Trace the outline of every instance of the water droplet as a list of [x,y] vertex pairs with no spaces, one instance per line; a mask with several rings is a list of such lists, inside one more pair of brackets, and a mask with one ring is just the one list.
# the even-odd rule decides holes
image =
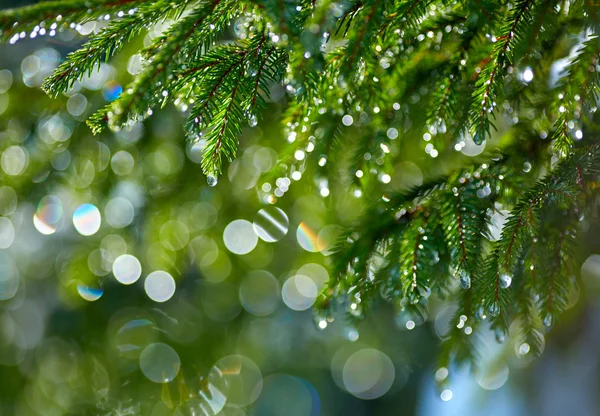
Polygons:
[[249,126],[251,127],[255,127],[257,124],[257,117],[255,115],[251,115],[249,118]]
[[494,332],[496,341],[501,344],[505,342],[506,338],[506,334],[504,330],[500,328],[496,328]]
[[485,133],[483,132],[479,132],[478,130],[473,137],[473,142],[478,145],[482,145],[485,140]]
[[504,274],[500,276],[500,278],[499,283],[501,288],[505,289],[509,287],[511,287],[510,286],[512,282],[512,278],[511,276],[507,274]]
[[218,178],[215,176],[211,174],[207,175],[207,182],[210,187],[212,187],[216,186],[218,182]]
[[553,326],[554,322],[554,318],[553,315],[549,314],[545,316],[543,320],[543,324],[545,328],[549,329]]
[[500,307],[497,302],[495,302],[491,304],[488,310],[489,314],[493,317],[497,317],[500,312]]
[[476,312],[475,317],[479,320],[485,320],[487,316],[485,314],[483,306],[480,306]]
[[418,288],[419,293],[421,296],[421,297],[426,299],[430,297],[431,293],[431,289],[430,288],[426,286],[423,286]]
[[466,273],[463,272],[460,277],[460,284],[461,288],[466,290],[471,288],[471,280],[470,276]]

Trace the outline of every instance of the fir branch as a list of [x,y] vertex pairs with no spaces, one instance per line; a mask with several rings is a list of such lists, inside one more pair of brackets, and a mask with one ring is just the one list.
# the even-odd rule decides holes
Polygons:
[[[203,137],[207,144],[204,150],[202,167],[206,174],[215,175],[220,174],[223,156],[230,161],[235,157],[237,145],[237,136],[243,127],[248,125],[265,105],[264,96],[268,96],[270,83],[280,83],[287,58],[283,51],[268,43],[265,34],[261,34],[246,42],[218,47],[205,54],[182,73],[177,82],[178,88],[184,90],[183,99],[192,96],[195,104],[190,113],[187,125],[191,137]],[[185,86],[193,82],[193,88],[185,89]]]
[[[126,124],[146,117],[151,113],[150,108],[164,105],[169,99],[170,76],[180,63],[180,54],[184,52],[188,56],[211,46],[215,37],[235,15],[241,12],[239,3],[228,0],[213,0],[201,3],[183,18],[174,22],[164,36],[158,38],[148,49],[152,51],[153,57],[147,64],[142,73],[138,74],[132,84],[126,87],[124,93],[116,100],[90,118],[88,122],[94,133],[98,133],[108,124],[114,129],[119,129]],[[190,38],[193,42],[187,43]]]
[[581,139],[583,135],[580,123],[586,116],[586,110],[595,109],[597,101],[600,96],[600,77],[597,70],[598,58],[600,54],[600,37],[593,36],[578,47],[577,56],[570,62],[558,87],[560,91],[557,95],[557,99],[554,107],[558,113],[554,127],[554,133],[552,137],[556,153],[562,157],[568,156],[575,140]]
[[514,55],[515,43],[523,42],[523,34],[532,19],[531,11],[535,0],[519,0],[515,5],[509,17],[506,21],[495,43],[492,54],[490,54],[489,61],[484,67],[478,77],[470,111],[471,126],[475,143],[481,143],[490,136],[490,127],[496,128],[488,115],[492,113],[503,93],[504,71],[514,63]]
[[[46,33],[51,35],[71,23],[82,24],[96,19],[118,17],[126,12],[135,11],[135,7],[145,3],[140,0],[98,0],[95,8],[90,6],[89,0],[58,0],[56,1],[43,1],[36,4],[19,8],[3,10],[0,11],[0,40],[10,40],[12,44],[19,39],[27,36],[32,37],[33,33],[42,35]],[[118,12],[118,16],[109,16]]]
[[353,19],[362,18],[361,24],[353,26],[352,30],[348,36],[348,40],[344,60],[342,67],[342,75],[348,75],[356,71],[356,66],[361,57],[366,54],[370,47],[372,41],[378,31],[384,15],[384,11],[386,7],[386,2],[382,0],[369,0],[360,5],[356,12],[357,17],[353,17]]
[[120,19],[111,21],[102,31],[79,49],[68,55],[66,59],[45,82],[43,88],[49,95],[55,97],[71,88],[74,83],[82,79],[86,74],[90,75],[103,60],[108,60],[110,56],[119,52],[131,38],[147,28],[151,24],[159,23],[169,17],[178,18],[189,2],[174,3],[170,0],[159,0],[153,3],[142,4],[134,13],[125,15]]

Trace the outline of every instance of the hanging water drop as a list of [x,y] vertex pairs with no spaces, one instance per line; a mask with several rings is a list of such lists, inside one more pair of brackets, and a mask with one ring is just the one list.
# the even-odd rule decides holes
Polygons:
[[249,118],[249,126],[251,127],[255,127],[257,124],[257,117],[255,115],[251,115]]
[[471,280],[470,276],[466,273],[463,272],[460,277],[460,284],[461,288],[465,290],[470,289],[471,285]]
[[510,275],[506,274],[502,274],[499,279],[499,284],[501,288],[505,289],[509,287],[511,287],[510,286],[512,282],[512,278]]
[[425,286],[422,286],[418,288],[419,293],[421,296],[421,297],[426,299],[430,297],[431,293],[431,289],[429,287]]
[[494,332],[496,341],[500,344],[504,343],[506,339],[506,334],[504,330],[500,328],[496,328]]
[[480,306],[476,312],[475,317],[479,320],[485,320],[487,317],[484,310],[483,306]]
[[483,132],[477,131],[473,137],[473,142],[478,145],[482,145],[485,140],[485,133]]
[[539,301],[540,297],[538,293],[532,290],[530,294],[532,301],[536,303]]
[[553,315],[549,314],[545,316],[543,320],[543,324],[546,329],[550,329],[552,327],[554,323],[554,319]]
[[497,317],[500,312],[500,307],[498,303],[496,302],[495,302],[491,304],[488,310],[489,314],[493,317]]
[[207,175],[207,184],[211,187],[212,187],[216,186],[218,182],[218,178],[215,176],[211,174]]

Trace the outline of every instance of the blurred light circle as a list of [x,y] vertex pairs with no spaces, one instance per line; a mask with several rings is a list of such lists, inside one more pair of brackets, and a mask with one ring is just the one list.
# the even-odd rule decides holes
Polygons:
[[213,282],[220,282],[224,280],[231,274],[232,268],[232,264],[230,260],[228,255],[224,252],[219,252],[215,260],[209,264],[205,265],[200,265],[201,272],[208,281]]
[[281,239],[287,234],[289,226],[289,220],[284,211],[276,207],[269,207],[260,210],[254,220],[253,226],[256,233],[263,241],[271,243],[271,242],[275,242]]
[[321,290],[329,280],[329,276],[328,272],[322,265],[315,263],[309,263],[304,265],[298,269],[297,274],[309,277],[314,281],[317,286],[318,290]]
[[306,380],[286,374],[274,374],[265,378],[263,390],[259,399],[253,407],[256,409],[256,414],[261,415],[309,416],[317,416],[321,414],[321,400],[315,388]]
[[282,288],[282,297],[285,304],[292,310],[301,311],[308,309],[313,305],[316,299],[318,292],[317,286],[311,278],[301,275],[296,275],[287,279]]
[[11,220],[5,217],[0,217],[0,249],[5,249],[9,248],[12,244],[14,240],[15,236],[15,229],[13,224]]
[[24,348],[25,342],[23,332],[21,328],[12,318],[9,313],[0,313],[0,365],[9,366],[19,365],[25,357],[26,350]]
[[279,284],[273,275],[263,270],[258,270],[249,272],[240,284],[239,295],[242,306],[251,314],[259,316],[265,316],[270,314],[276,310],[279,303]]
[[68,99],[67,104],[67,109],[70,114],[75,117],[79,116],[83,114],[87,107],[87,103],[88,103],[87,99],[84,95],[79,93],[75,93]]
[[9,95],[7,94],[0,94],[0,115],[1,115],[5,112],[9,105]]
[[[40,121],[38,135],[40,139],[49,144],[53,144],[57,142],[65,142],[72,135],[72,129],[59,115],[47,116]],[[60,148],[55,148],[55,151],[60,151]]]
[[392,180],[391,184],[392,188],[400,190],[410,189],[421,185],[423,181],[423,174],[420,168],[415,163],[408,161],[397,163],[394,168],[394,173],[392,176]]
[[456,323],[451,322],[454,318],[459,307],[452,305],[441,308],[437,314],[434,319],[434,329],[439,338],[443,340],[447,338],[450,332],[450,330]]
[[102,249],[95,249],[89,254],[87,263],[90,271],[97,276],[105,276],[110,272],[111,268],[110,262],[111,263],[109,254],[106,250]]
[[0,70],[0,94],[2,94],[9,90],[12,84],[13,80],[13,76],[11,71],[7,69],[4,69]]
[[478,155],[482,153],[485,149],[486,145],[485,139],[482,144],[479,145],[474,142],[470,134],[465,134],[467,135],[463,135],[463,140],[464,144],[461,150],[460,150],[464,155],[473,157]]
[[134,144],[140,140],[144,132],[144,126],[141,122],[137,121],[126,125],[120,130],[114,133],[118,141],[125,144]]
[[267,172],[273,167],[277,160],[278,155],[273,149],[265,147],[260,147],[253,155],[253,165],[257,168],[262,172]]
[[12,257],[8,253],[0,252],[0,301],[10,299],[14,297],[19,287],[19,274],[17,266]]
[[442,391],[440,395],[441,400],[446,402],[451,400],[453,396],[453,392],[449,389],[446,389]]
[[113,80],[108,80],[110,81],[106,82],[102,89],[102,94],[104,98],[108,101],[113,101],[118,98],[121,94],[123,90],[121,86],[117,82]]
[[148,265],[151,269],[169,269],[175,266],[176,254],[172,251],[168,250],[159,242],[155,242],[149,246],[145,254],[146,254],[146,261]]
[[141,55],[139,54],[134,54],[129,58],[127,66],[127,71],[132,75],[136,75],[140,73],[142,71],[143,67],[143,60]]
[[245,416],[246,414],[242,408],[234,405],[228,404],[226,404],[219,414],[218,416]]
[[200,202],[193,207],[191,211],[192,219],[192,225],[199,229],[204,230],[209,228],[215,224],[217,217],[217,212],[213,205],[209,203],[205,202]]
[[82,235],[87,236],[95,234],[99,230],[101,223],[101,217],[100,212],[97,207],[91,204],[83,204],[76,208],[73,214],[73,223],[77,231]]
[[159,334],[159,330],[153,322],[144,318],[140,318],[136,319],[133,319],[121,326],[118,330],[114,339],[117,350],[123,355],[130,358],[137,358],[142,350],[144,348],[157,340]]
[[348,358],[343,369],[343,382],[346,390],[355,396],[362,399],[373,399],[383,396],[390,388],[394,380],[395,374],[394,366],[389,357],[380,351],[373,349],[364,349],[356,352]]
[[5,149],[0,158],[0,163],[5,173],[12,176],[17,176],[23,172],[27,164],[28,156],[25,150],[20,146],[15,145]]
[[16,209],[18,200],[17,195],[13,188],[9,186],[2,186],[0,189],[0,215],[9,215],[13,213]]
[[134,218],[135,212],[133,205],[128,199],[121,197],[114,197],[106,205],[104,212],[107,223],[114,228],[124,228],[131,224]]
[[508,379],[509,375],[509,369],[507,365],[502,363],[491,362],[479,369],[475,375],[476,380],[480,387],[486,390],[494,390],[498,389],[504,385]]
[[[193,397],[178,406],[175,410],[172,416],[226,416],[231,414],[226,412],[227,406],[225,403],[227,398],[223,396],[220,392],[215,390],[214,386],[208,384],[200,390],[200,397],[198,398]],[[171,416],[171,414],[168,410],[164,413],[164,416]],[[161,412],[160,416],[163,416]],[[236,415],[234,412],[232,415]],[[244,414],[242,410],[242,415]]]
[[134,283],[138,280],[141,275],[141,265],[138,259],[130,254],[125,254],[118,257],[114,262],[112,268],[113,273],[117,281],[125,285],[129,285]]
[[124,239],[120,235],[116,234],[108,234],[101,240],[100,247],[105,250],[108,254],[109,258],[113,261],[119,256],[126,253],[128,248],[127,244]]
[[259,367],[250,359],[241,355],[230,355],[221,359],[214,365],[209,373],[208,380],[217,390],[227,398],[227,403],[243,407],[254,403],[260,395],[262,388],[262,375]]
[[219,322],[228,322],[235,318],[241,311],[241,307],[238,295],[238,288],[232,284],[225,282],[219,283],[208,283],[204,285],[201,294],[201,302],[204,313],[213,320]]
[[163,224],[160,229],[160,239],[163,246],[173,251],[181,250],[188,244],[189,238],[189,231],[187,227],[183,222],[176,220],[171,220]]
[[150,380],[156,383],[167,383],[173,380],[179,372],[180,368],[180,359],[176,351],[168,345],[163,343],[154,343],[147,346],[140,355],[139,360],[140,369],[145,376]]
[[209,203],[205,202],[201,202],[193,206],[191,210],[191,225],[197,228],[197,229],[204,230],[209,228],[215,224],[217,217],[217,212],[213,205]]
[[204,236],[196,236],[189,244],[194,260],[198,266],[203,267],[211,265],[217,259],[219,254],[219,250],[216,242],[208,237]]
[[245,220],[235,220],[228,224],[223,233],[223,237],[224,243],[228,250],[235,254],[242,255],[249,253],[255,248],[258,242],[258,237],[254,230],[254,226],[249,222]]
[[318,252],[319,250],[317,233],[310,228],[305,222],[301,222],[297,229],[296,237],[299,245],[305,250],[311,252]]
[[587,279],[590,281],[596,281],[596,285],[600,283],[600,255],[596,254],[592,254],[586,259],[581,268],[581,274],[582,278]]
[[39,72],[40,68],[40,58],[36,55],[32,54],[24,58],[21,64],[21,71],[24,78],[30,78],[34,76]]
[[97,141],[94,146],[90,149],[91,153],[90,157],[97,172],[101,172],[107,168],[111,160],[111,152],[109,147],[103,142]]
[[252,188],[256,185],[261,173],[254,165],[252,162],[248,163],[248,159],[236,159],[229,165],[228,174],[229,179],[235,191],[240,191]]
[[186,153],[189,159],[193,162],[197,164],[201,164],[203,159],[204,150],[206,146],[206,140],[201,139],[196,142],[189,144],[186,148]]
[[174,294],[176,289],[175,281],[171,275],[164,271],[156,271],[151,273],[147,276],[144,284],[145,290],[149,298],[156,302],[165,302],[171,298]]
[[71,162],[71,156],[70,152],[66,149],[56,149],[53,153],[51,157],[51,164],[53,168],[59,171],[62,171],[68,168],[68,167]]
[[33,222],[36,229],[41,233],[45,235],[53,234],[56,230],[63,213],[63,209],[61,201],[57,196],[49,195],[42,198],[38,204],[36,211],[33,218]]
[[77,287],[78,294],[86,301],[95,301],[99,299],[103,295],[104,291],[101,287],[91,287],[81,282],[78,282]]
[[128,152],[123,150],[114,154],[111,160],[111,167],[114,173],[120,176],[126,175],[130,173],[134,167],[135,161],[132,155]]

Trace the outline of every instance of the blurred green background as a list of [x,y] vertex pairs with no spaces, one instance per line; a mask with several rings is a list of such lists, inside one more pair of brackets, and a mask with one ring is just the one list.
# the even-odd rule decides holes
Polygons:
[[[600,246],[598,217],[584,220],[585,241],[581,248],[583,286],[573,299],[573,306],[549,334],[542,359],[532,360],[525,345],[512,340],[498,345],[492,333],[484,334],[483,371],[474,377],[467,369],[455,369],[449,390],[440,393],[434,382],[448,372],[435,366],[437,349],[446,332],[454,306],[433,298],[426,316],[410,316],[383,304],[356,327],[341,314],[330,322],[315,317],[310,308],[327,279],[331,243],[360,212],[366,198],[336,171],[326,174],[309,164],[299,181],[271,176],[286,143],[279,120],[287,99],[283,86],[272,86],[270,107],[257,126],[244,130],[238,159],[228,166],[215,187],[209,187],[199,165],[203,144],[186,142],[182,128],[186,108],[166,107],[144,122],[122,131],[93,137],[83,121],[94,111],[115,98],[140,67],[139,57],[126,50],[59,99],[51,100],[38,89],[43,79],[100,24],[92,22],[72,30],[0,46],[0,415],[318,415],[528,415],[599,414],[600,309],[596,298],[600,288]],[[451,167],[455,158],[435,157],[407,113],[402,138],[393,143],[390,180],[380,184],[382,190],[402,190]],[[469,158],[485,149],[469,143],[460,151]],[[158,27],[136,41],[144,43],[161,32]],[[3,2],[2,7],[16,6],[15,1]]]

